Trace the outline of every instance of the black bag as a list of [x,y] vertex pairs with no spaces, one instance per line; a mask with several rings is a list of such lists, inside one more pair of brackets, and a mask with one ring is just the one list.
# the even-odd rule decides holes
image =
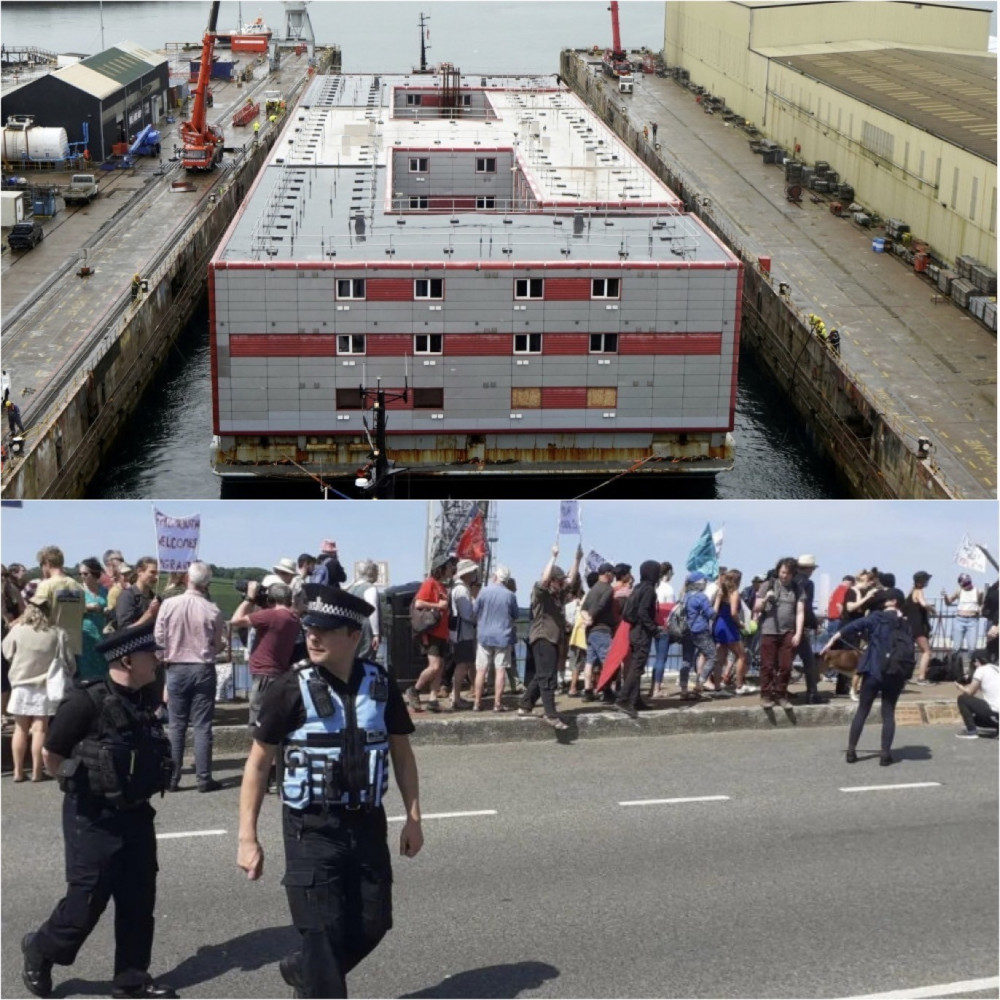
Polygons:
[[689,627],[687,617],[686,604],[683,596],[675,605],[668,618],[666,626],[667,632],[671,639],[678,641],[682,639],[689,633]]
[[965,668],[963,659],[960,654],[953,652],[943,658],[935,657],[930,661],[926,677],[928,681],[935,683],[947,681],[965,681]]
[[914,641],[910,627],[905,618],[897,616],[891,621],[887,647],[882,656],[881,671],[884,678],[901,677],[908,680],[914,672],[916,661],[914,650]]
[[414,607],[415,599],[411,602],[410,611],[410,617],[411,627],[414,635],[421,635],[432,629],[440,621],[441,615],[441,611],[436,608],[419,608]]

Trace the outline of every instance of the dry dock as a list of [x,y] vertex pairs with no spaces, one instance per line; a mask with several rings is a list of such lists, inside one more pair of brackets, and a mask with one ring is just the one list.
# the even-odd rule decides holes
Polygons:
[[[311,75],[306,56],[288,54],[276,74],[261,65],[253,82],[243,87],[231,82],[215,86],[215,105],[208,118],[225,126],[227,150],[222,170],[188,178],[170,152],[178,142],[177,124],[162,125],[163,168],[153,159],[138,159],[135,169],[101,173],[102,195],[85,208],[61,212],[45,224],[47,238],[32,251],[21,255],[4,254],[2,282],[3,363],[27,428],[23,455],[9,456],[3,467],[2,487],[4,498],[81,497],[125,422],[133,419],[134,407],[204,293],[209,258],[269,150],[287,122],[265,123],[255,144],[252,129],[231,126],[232,114],[249,96],[279,88],[290,104]],[[332,62],[339,70],[339,49],[316,49],[319,73]],[[129,283],[136,272],[148,282],[148,290],[133,302]],[[45,182],[58,183],[63,177],[46,173]],[[208,448],[203,449],[191,461],[203,460]]]
[[[690,91],[668,78],[637,74],[634,95],[616,94],[588,54],[566,50],[561,59],[562,78],[593,106],[731,247],[745,262],[742,338],[802,418],[814,440],[859,497],[983,498],[996,497],[996,337],[967,313],[938,298],[933,287],[894,257],[871,252],[872,232],[830,214],[827,202],[792,204],[785,199],[783,171],[750,152],[745,133],[704,112]],[[843,344],[839,360],[811,334],[805,318],[812,311],[840,330]],[[657,120],[659,150],[643,138],[643,127]],[[918,457],[918,439],[930,440],[928,458]],[[769,276],[757,263],[767,256],[771,261]]]

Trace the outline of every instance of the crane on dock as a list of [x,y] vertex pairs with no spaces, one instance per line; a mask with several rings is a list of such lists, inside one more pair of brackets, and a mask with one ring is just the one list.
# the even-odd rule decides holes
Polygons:
[[612,27],[612,46],[605,51],[602,63],[604,72],[609,76],[619,78],[619,88],[621,92],[632,93],[633,69],[624,49],[621,43],[619,19],[619,5],[617,0],[611,0],[610,7]]
[[213,170],[221,162],[224,145],[224,134],[221,127],[207,123],[206,111],[216,37],[217,22],[220,4],[219,0],[212,2],[209,24],[203,38],[201,60],[190,119],[180,125],[180,134],[183,145],[182,164],[187,172]]

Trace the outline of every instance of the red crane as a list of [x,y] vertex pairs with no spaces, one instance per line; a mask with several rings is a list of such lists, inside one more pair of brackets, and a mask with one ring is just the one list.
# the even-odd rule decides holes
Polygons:
[[603,69],[606,74],[613,77],[632,74],[632,67],[621,44],[618,7],[618,0],[611,0],[610,9],[611,13],[613,38],[612,47],[606,50],[603,57]]
[[220,4],[219,0],[214,0],[207,29],[204,35],[199,72],[190,119],[181,124],[180,133],[183,144],[182,164],[187,172],[212,170],[220,163],[223,155],[224,135],[221,128],[207,123],[206,116],[207,97],[212,68],[218,15]]

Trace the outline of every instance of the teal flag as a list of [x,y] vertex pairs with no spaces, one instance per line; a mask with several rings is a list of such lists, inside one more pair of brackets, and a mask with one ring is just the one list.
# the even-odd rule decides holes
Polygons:
[[705,528],[696,544],[688,556],[686,566],[688,572],[700,572],[710,579],[718,578],[719,566],[717,552],[712,530],[710,524],[706,524]]

